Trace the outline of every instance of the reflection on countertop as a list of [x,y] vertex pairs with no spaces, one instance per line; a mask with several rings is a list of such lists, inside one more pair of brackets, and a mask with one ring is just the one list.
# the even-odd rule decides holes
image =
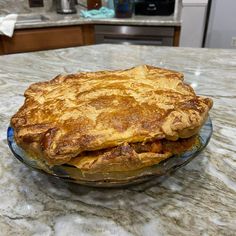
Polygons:
[[[0,222],[2,235],[120,235],[124,236],[131,235],[235,235],[236,203],[236,177],[235,173],[236,163],[236,111],[235,107],[236,75],[236,51],[232,50],[180,48],[162,47],[113,45],[95,45],[92,46],[0,56],[1,71],[0,76],[0,181]],[[193,86],[198,94],[209,96],[214,99],[214,105],[210,113],[213,122],[214,130],[212,138],[205,151],[198,156],[186,166],[167,179],[155,179],[147,183],[123,189],[97,189],[65,184],[49,178],[26,167],[14,158],[6,143],[6,131],[10,118],[17,110],[24,100],[23,93],[30,84],[44,80],[48,80],[61,73],[73,73],[79,71],[92,71],[108,69],[123,69],[140,64],[148,64],[181,71],[185,74],[185,80]]]

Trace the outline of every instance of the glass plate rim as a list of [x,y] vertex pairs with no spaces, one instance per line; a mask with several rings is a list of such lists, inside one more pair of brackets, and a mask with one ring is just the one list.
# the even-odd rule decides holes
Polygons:
[[[16,158],[25,165],[30,168],[44,174],[48,176],[52,176],[63,181],[76,183],[88,186],[99,187],[107,187],[126,186],[135,183],[143,182],[154,177],[166,175],[170,175],[178,169],[187,164],[202,152],[208,144],[211,138],[213,131],[213,123],[209,115],[207,119],[202,127],[199,133],[199,137],[202,138],[201,131],[205,128],[208,132],[205,138],[204,143],[200,148],[193,152],[189,152],[189,156],[187,155],[184,160],[182,159],[182,162],[175,164],[171,168],[167,168],[164,174],[159,175],[154,173],[149,175],[147,173],[146,175],[134,176],[132,178],[120,181],[112,181],[112,179],[103,179],[95,181],[91,180],[74,179],[70,176],[62,176],[52,170],[51,174],[40,168],[36,164],[35,166],[24,160],[28,157],[22,157],[15,151],[13,147],[13,143],[15,143],[14,138],[14,130],[10,125],[7,129],[7,139],[8,145],[11,151]],[[165,163],[172,161],[174,162],[173,158],[181,158],[185,155],[188,151],[178,156],[174,155],[174,156],[168,159],[151,167],[155,168],[157,166],[164,165],[161,167],[165,166]],[[18,149],[19,147],[15,144]]]

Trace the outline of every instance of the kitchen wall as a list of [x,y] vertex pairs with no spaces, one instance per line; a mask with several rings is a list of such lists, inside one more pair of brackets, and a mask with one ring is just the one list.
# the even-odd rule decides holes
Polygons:
[[0,15],[5,15],[11,13],[20,13],[22,14],[27,13],[31,13],[38,12],[36,13],[44,12],[48,12],[53,10],[53,1],[55,0],[44,0],[44,7],[30,8],[29,7],[29,1],[27,0],[0,0]]
[[[44,7],[40,7],[32,8],[29,7],[29,0],[0,0],[0,15],[5,15],[11,13],[25,14],[30,13],[39,13],[55,11],[56,5],[56,0],[44,0]],[[87,0],[78,0],[78,2],[85,6],[87,5]]]
[[[205,47],[216,48],[236,48],[236,0],[212,0],[212,4],[211,8],[209,21],[206,41],[205,46]],[[235,37],[235,43],[234,41],[235,46],[232,45],[232,37]]]

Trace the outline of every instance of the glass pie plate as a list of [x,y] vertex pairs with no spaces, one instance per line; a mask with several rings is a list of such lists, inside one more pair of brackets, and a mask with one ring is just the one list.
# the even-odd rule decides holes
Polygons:
[[16,143],[14,139],[14,131],[12,127],[9,127],[7,131],[7,136],[8,144],[15,157],[29,167],[30,167],[39,171],[58,178],[65,181],[70,182],[76,183],[89,186],[98,187],[118,187],[125,186],[142,182],[147,181],[155,177],[169,175],[179,168],[185,165],[189,162],[195,157],[202,152],[207,145],[211,137],[213,129],[212,124],[210,117],[209,116],[207,120],[201,129],[199,133],[199,140],[200,144],[189,150],[179,155],[175,155],[163,161],[158,164],[133,171],[112,172],[108,173],[95,173],[91,174],[82,172],[78,168],[66,164],[58,166],[54,166],[50,167],[45,164],[40,162],[33,159],[24,152]]

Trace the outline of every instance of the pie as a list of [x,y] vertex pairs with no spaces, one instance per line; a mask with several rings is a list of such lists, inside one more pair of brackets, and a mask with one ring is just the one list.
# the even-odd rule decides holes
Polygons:
[[197,144],[197,134],[207,118],[213,103],[210,98],[197,96],[191,86],[184,82],[182,73],[166,69],[145,65],[125,70],[88,72],[65,75],[59,75],[50,81],[32,84],[25,92],[25,103],[11,119],[11,125],[14,129],[14,137],[17,144],[33,158],[45,162],[50,166],[68,164],[76,167],[81,170],[93,173],[100,172],[129,171],[157,164],[167,158],[185,151]]

